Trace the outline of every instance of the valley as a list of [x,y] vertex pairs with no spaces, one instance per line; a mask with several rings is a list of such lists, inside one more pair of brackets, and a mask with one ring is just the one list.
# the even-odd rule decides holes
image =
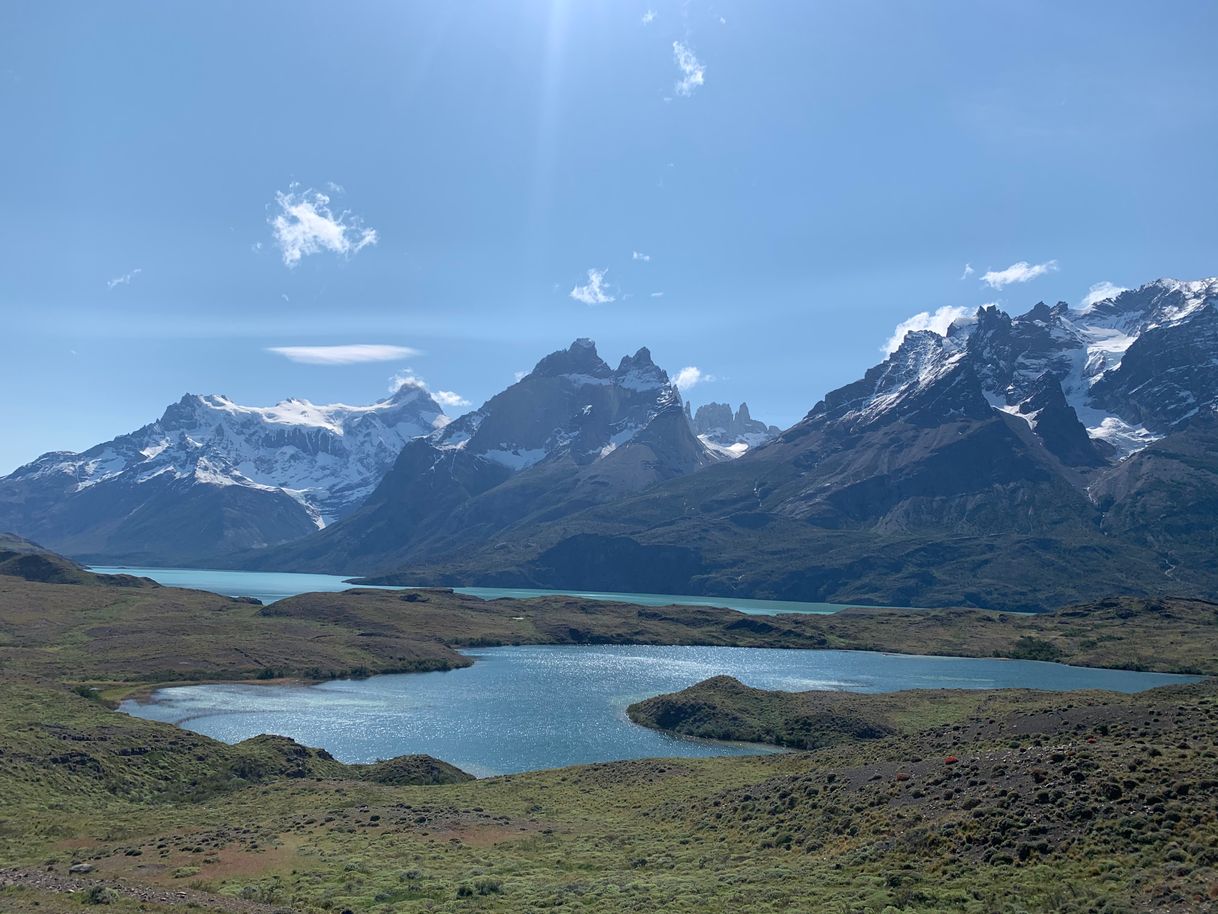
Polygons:
[[535,0],[508,3],[50,0],[5,4],[0,19],[0,98],[6,128],[0,295],[0,914],[1218,914],[1218,236],[1214,215],[1218,4],[1024,0],[1017,4]]

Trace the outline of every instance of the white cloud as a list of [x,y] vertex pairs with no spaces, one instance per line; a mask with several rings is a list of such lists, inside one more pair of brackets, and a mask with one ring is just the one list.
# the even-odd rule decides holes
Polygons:
[[971,265],[971,263],[966,263],[962,272],[960,279],[962,280],[966,279],[974,274],[975,272],[974,268]]
[[588,305],[595,305],[613,302],[615,298],[604,280],[608,270],[599,270],[594,268],[587,271],[588,282],[584,285],[574,287],[569,294],[572,299]]
[[1053,271],[1057,271],[1057,260],[1051,260],[1044,263],[1032,265],[1025,261],[1018,262],[1003,270],[995,271],[987,271],[980,280],[995,289],[1001,289],[1010,284],[1026,282]]
[[390,380],[389,391],[394,393],[407,386],[420,390],[428,394],[443,408],[462,408],[471,405],[469,400],[455,392],[443,390],[431,390],[423,379],[414,374],[410,369],[404,369],[393,376]]
[[1102,281],[1091,286],[1087,294],[1080,303],[1081,309],[1085,311],[1089,310],[1101,301],[1114,297],[1127,290],[1108,281]]
[[647,262],[651,262],[651,255],[642,252],[635,250],[637,251],[632,251],[632,260],[636,261]]
[[132,279],[142,272],[142,268],[136,268],[122,276],[108,280],[106,284],[108,289],[112,289],[120,285],[129,285]]
[[893,333],[883,348],[884,353],[890,354],[898,349],[908,332],[923,330],[931,330],[940,335],[945,335],[953,321],[969,318],[972,313],[969,308],[962,306],[942,306],[934,312],[923,311],[898,324]]
[[715,381],[715,376],[704,372],[696,366],[685,366],[672,379],[676,387],[681,390],[688,390],[701,383]]
[[330,197],[324,193],[310,189],[298,193],[294,184],[287,193],[277,192],[275,197],[280,211],[269,220],[275,242],[281,250],[284,264],[290,268],[295,267],[304,256],[327,251],[344,256],[351,256],[366,247],[377,243],[378,235],[374,228],[365,228],[359,218],[346,210],[335,214],[330,208]]
[[696,57],[691,49],[680,41],[673,41],[674,60],[682,73],[682,78],[675,83],[675,90],[678,95],[690,96],[696,88],[704,84],[705,67]]
[[662,291],[654,291],[650,293],[650,297],[655,298],[659,298],[663,297],[665,293]]
[[380,362],[413,357],[421,353],[417,350],[409,347],[379,344],[353,344],[349,345],[269,347],[267,351],[281,355],[294,362],[321,365],[341,365],[372,362]]
[[641,20],[644,25],[650,24],[656,18],[656,14],[653,10],[649,9],[642,15]]
[[470,405],[470,401],[455,392],[442,390],[432,391],[433,398],[442,406],[446,408],[455,408],[466,407]]
[[528,377],[529,372],[524,370],[519,370],[514,372],[514,378],[516,382],[523,380],[527,375]]

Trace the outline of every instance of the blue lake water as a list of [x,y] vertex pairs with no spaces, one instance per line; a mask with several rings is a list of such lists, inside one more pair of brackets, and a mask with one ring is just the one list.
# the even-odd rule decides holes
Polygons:
[[[167,586],[204,590],[229,596],[252,596],[269,603],[305,592],[339,592],[353,587],[344,576],[315,574],[110,566],[93,566],[91,570],[101,573],[117,574],[124,573],[147,577]],[[454,588],[456,592],[486,599],[523,598],[561,594],[588,599],[609,600],[647,606],[694,605],[723,607],[754,615],[772,615],[782,613],[804,613],[823,614],[835,612],[846,607],[840,604],[797,602],[695,596],[565,590],[548,590],[468,587]]]
[[913,688],[982,688],[1019,687],[1058,690],[1092,688],[1131,692],[1195,677],[1081,668],[1043,662],[915,656],[860,652],[708,647],[605,646],[526,646],[477,649],[466,652],[477,661],[471,668],[438,673],[388,675],[308,686],[206,684],[161,689],[147,703],[123,702],[122,709],[137,716],[174,723],[231,743],[265,732],[289,736],[306,745],[322,747],[346,762],[366,762],[408,753],[428,753],[480,776],[629,758],[755,754],[770,751],[759,747],[676,738],[632,724],[624,709],[639,699],[683,688],[715,675],[730,674],[755,687],[786,690],[834,689],[873,692]]

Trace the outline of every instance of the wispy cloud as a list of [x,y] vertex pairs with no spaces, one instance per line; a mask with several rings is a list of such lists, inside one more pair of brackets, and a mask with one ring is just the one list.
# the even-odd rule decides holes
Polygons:
[[943,306],[933,312],[925,311],[916,314],[897,325],[891,336],[882,348],[885,353],[890,354],[899,348],[907,333],[914,331],[931,330],[940,335],[946,335],[948,329],[954,321],[968,319],[972,313],[969,308],[962,306]]
[[651,255],[641,252],[636,250],[632,252],[632,260],[636,261],[647,262],[651,262]]
[[381,362],[414,357],[420,354],[418,350],[409,347],[380,344],[352,344],[348,345],[316,346],[293,346],[269,347],[267,351],[283,356],[294,362],[319,365],[342,365],[373,362]]
[[275,242],[281,251],[284,264],[290,268],[295,267],[304,256],[329,251],[342,256],[350,256],[378,242],[377,230],[364,227],[360,218],[345,210],[335,214],[330,207],[331,198],[327,194],[311,189],[298,191],[295,184],[287,192],[276,192],[276,201],[279,211],[269,219]]
[[662,291],[654,291],[650,293],[650,297],[655,298],[659,298],[663,297],[665,293]]
[[572,299],[588,305],[595,305],[613,302],[615,298],[605,281],[607,270],[593,268],[587,271],[588,282],[583,285],[577,285],[570,291],[569,295]]
[[645,25],[649,24],[654,21],[657,15],[654,10],[649,9],[641,16],[641,22]]
[[960,279],[961,280],[967,279],[975,273],[974,269],[971,265],[971,263],[966,263],[961,274]]
[[691,49],[681,41],[673,41],[673,47],[674,59],[683,76],[675,83],[675,90],[679,96],[691,96],[694,90],[704,84],[705,67],[697,58]]
[[982,275],[981,281],[995,289],[1001,289],[1010,284],[1027,282],[1043,275],[1057,270],[1057,260],[1051,260],[1040,264],[1030,264],[1024,260],[1016,263],[1003,270],[989,271]]
[[108,289],[113,289],[120,285],[129,285],[132,279],[142,272],[142,268],[136,268],[119,277],[108,280],[106,284]]
[[1079,304],[1083,311],[1089,310],[1101,301],[1114,297],[1128,290],[1124,287],[1120,287],[1109,281],[1102,281],[1091,286],[1087,294]]
[[701,383],[715,381],[715,376],[704,372],[696,366],[687,366],[678,371],[672,380],[676,387],[681,390],[688,390]]

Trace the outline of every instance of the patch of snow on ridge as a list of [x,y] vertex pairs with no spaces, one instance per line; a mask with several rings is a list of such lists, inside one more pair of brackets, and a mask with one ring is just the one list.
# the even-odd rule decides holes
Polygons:
[[351,421],[365,415],[381,413],[404,401],[402,397],[393,398],[364,406],[352,406],[344,404],[318,405],[304,399],[290,398],[270,407],[254,407],[237,404],[222,395],[208,395],[200,398],[210,409],[240,417],[250,417],[269,423],[320,428],[339,436],[344,435]]
[[889,411],[909,396],[929,386],[953,370],[967,354],[962,340],[944,337],[930,330],[909,332],[899,348],[884,362],[871,394],[859,407],[847,413],[846,418],[870,420]]
[[707,434],[697,435],[699,441],[710,451],[717,456],[729,459],[734,459],[740,457],[749,450],[750,446],[746,441],[739,441],[729,445],[724,445],[717,443]]
[[669,381],[659,368],[652,366],[644,369],[633,369],[618,377],[616,383],[623,388],[636,391],[645,391],[656,390],[669,386]]

